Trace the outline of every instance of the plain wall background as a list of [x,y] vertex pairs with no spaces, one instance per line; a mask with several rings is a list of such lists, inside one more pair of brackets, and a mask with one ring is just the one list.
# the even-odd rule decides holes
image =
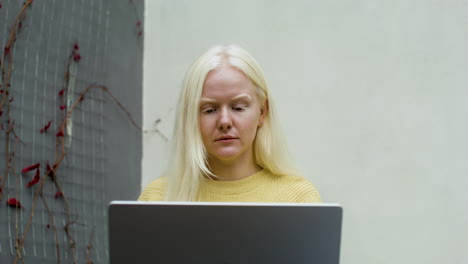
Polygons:
[[[342,264],[379,263],[467,263],[465,249],[468,244],[468,194],[468,28],[468,1],[407,1],[361,0],[325,1],[295,0],[291,1],[209,0],[200,1],[180,0],[146,0],[144,75],[144,127],[148,130],[158,129],[170,139],[172,133],[175,110],[184,73],[195,58],[213,45],[237,43],[247,49],[262,65],[274,97],[292,152],[304,174],[318,187],[324,201],[341,203],[344,209]],[[142,187],[159,176],[164,168],[170,144],[158,133],[145,133],[143,141],[144,150]]]

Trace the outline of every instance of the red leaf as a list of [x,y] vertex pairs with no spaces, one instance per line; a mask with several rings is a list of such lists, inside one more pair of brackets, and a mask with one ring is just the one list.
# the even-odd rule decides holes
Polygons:
[[53,169],[50,167],[48,160],[47,162],[46,167],[46,175],[52,178],[52,180],[55,180],[55,170],[56,166],[54,164]]
[[51,124],[51,122],[50,120],[47,124],[47,125],[44,126],[40,131],[40,133],[42,133],[46,132],[49,128]]
[[[4,90],[2,89],[0,89],[0,94],[3,94],[4,92]],[[1,88],[1,84],[0,86]]]
[[81,57],[79,53],[75,53],[73,56],[73,60],[77,62],[80,61]]
[[141,22],[139,19],[136,23],[136,26],[139,27],[141,26]]
[[3,112],[1,110],[0,113],[0,118],[2,116]]
[[50,228],[50,224],[47,224],[46,228],[47,227],[48,230]]
[[36,173],[33,179],[31,181],[30,180],[26,186],[29,187],[30,187],[38,183],[40,179],[40,172],[38,168],[36,171]]
[[65,105],[61,105],[60,108],[62,110],[63,110],[67,107]]
[[63,137],[64,135],[63,131],[61,129],[56,135],[56,137]]
[[141,31],[139,31],[138,34],[139,37],[141,37],[143,32]]
[[13,208],[22,208],[22,206],[20,202],[21,201],[19,201],[15,198],[11,198],[7,200],[7,205]]
[[77,43],[75,43],[74,46],[74,50],[79,50],[79,47]]
[[57,191],[55,195],[54,194],[55,199],[62,198],[63,197],[63,193],[59,191]]
[[63,89],[59,91],[58,95],[61,96],[64,94],[64,89]]
[[36,164],[31,165],[27,167],[23,168],[22,173],[28,172],[32,170],[36,169],[40,167],[40,163],[36,163]]

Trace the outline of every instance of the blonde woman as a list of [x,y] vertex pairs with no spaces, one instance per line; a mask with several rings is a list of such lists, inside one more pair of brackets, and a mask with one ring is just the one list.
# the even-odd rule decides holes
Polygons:
[[246,51],[239,47],[233,45],[224,47],[220,46],[212,48],[197,59],[186,74],[177,112],[171,164],[165,174],[148,185],[139,197],[140,201],[178,201],[233,202],[287,202],[314,203],[321,202],[319,194],[315,187],[298,173],[289,158],[273,106],[272,99],[260,66]]

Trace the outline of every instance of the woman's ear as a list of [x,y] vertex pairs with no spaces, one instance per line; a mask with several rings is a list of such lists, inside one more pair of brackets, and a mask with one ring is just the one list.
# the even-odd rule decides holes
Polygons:
[[260,109],[259,125],[257,126],[261,127],[263,125],[264,119],[268,113],[268,108],[269,110],[268,103],[268,99],[266,99]]

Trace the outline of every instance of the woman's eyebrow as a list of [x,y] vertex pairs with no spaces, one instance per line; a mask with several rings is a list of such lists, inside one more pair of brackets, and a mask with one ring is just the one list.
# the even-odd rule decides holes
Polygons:
[[[250,95],[246,94],[240,94],[230,99],[230,101],[235,101],[239,100],[244,99],[252,100],[252,97]],[[200,100],[200,104],[211,103],[217,103],[218,101],[219,100],[208,98],[202,97]]]
[[252,100],[252,97],[250,95],[246,94],[241,94],[232,98],[233,101],[237,100],[244,99]]
[[201,98],[200,100],[200,104],[207,103],[213,103],[217,102],[217,100],[208,98]]

